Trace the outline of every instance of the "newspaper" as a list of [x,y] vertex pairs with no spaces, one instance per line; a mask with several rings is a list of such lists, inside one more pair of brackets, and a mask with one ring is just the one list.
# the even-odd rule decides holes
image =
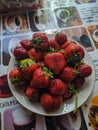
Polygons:
[[[0,6],[1,13],[0,14],[0,130],[98,130],[98,101],[96,101],[97,106],[92,106],[92,100],[98,100],[98,0],[41,0],[39,1],[29,0],[27,4],[25,0],[16,0],[12,2],[14,0],[2,0]],[[15,43],[18,39],[31,38],[35,32],[55,32],[60,31],[65,33],[69,37],[77,41],[84,46],[87,51],[90,55],[94,63],[95,68],[96,76],[94,87],[92,92],[89,97],[84,103],[81,107],[80,106],[78,110],[74,115],[72,112],[64,115],[58,116],[48,117],[50,116],[44,116],[33,113],[21,106],[12,94],[9,88],[7,80],[7,69],[11,55],[11,48],[15,46]],[[67,14],[67,17],[63,19],[58,15],[61,10],[66,10]],[[38,5],[34,7],[35,3]]]

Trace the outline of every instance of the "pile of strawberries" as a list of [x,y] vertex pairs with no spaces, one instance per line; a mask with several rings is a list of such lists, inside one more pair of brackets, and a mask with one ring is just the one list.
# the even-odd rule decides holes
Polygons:
[[20,88],[25,88],[25,92],[24,92],[29,99],[35,102],[40,102],[45,111],[48,112],[55,111],[60,108],[60,107],[64,100],[71,98],[73,94],[77,94],[79,90],[83,85],[85,81],[85,77],[86,77],[90,76],[92,72],[92,68],[91,66],[86,64],[83,59],[85,57],[85,53],[83,48],[80,45],[68,40],[66,35],[60,32],[55,35],[53,39],[49,39],[46,34],[38,32],[33,35],[32,39],[25,39],[20,41],[21,46],[17,46],[14,50],[13,53],[17,62],[17,66],[10,72],[9,77],[12,84],[16,87]]

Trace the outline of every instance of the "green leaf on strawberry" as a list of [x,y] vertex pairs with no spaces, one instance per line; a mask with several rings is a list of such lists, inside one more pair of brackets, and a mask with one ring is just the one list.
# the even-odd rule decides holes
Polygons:
[[42,68],[45,73],[49,78],[53,78],[54,76],[53,77],[53,72],[51,72],[48,68],[44,66],[43,68],[42,66]]
[[36,64],[37,63],[33,60],[29,58],[22,60],[19,61],[19,65],[18,63],[20,69],[25,68],[32,65],[32,64]]
[[29,58],[21,60],[20,60],[18,64],[20,71],[21,74],[24,79],[30,80],[32,76],[34,71],[37,67],[36,62],[33,60]]

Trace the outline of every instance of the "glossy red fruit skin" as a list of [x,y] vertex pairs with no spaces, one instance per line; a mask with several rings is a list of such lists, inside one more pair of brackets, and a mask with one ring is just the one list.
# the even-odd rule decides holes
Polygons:
[[65,85],[63,81],[59,79],[54,79],[50,81],[49,90],[51,95],[56,96],[60,96],[64,94],[65,90]]
[[35,33],[33,36],[32,46],[36,49],[40,50],[41,51],[47,51],[49,47],[49,41],[47,36],[43,33]]
[[36,63],[38,69],[39,68],[43,68],[41,67],[45,66],[43,61],[40,61]]
[[37,68],[36,62],[33,60],[29,58],[25,58],[27,59],[20,60],[18,63],[19,68],[21,76],[25,79],[23,80],[31,80],[31,78],[33,74],[33,73]]
[[79,76],[82,77],[87,77],[91,75],[92,71],[92,67],[90,65],[84,64],[79,65],[77,68],[78,73],[79,71]]
[[16,59],[19,60],[24,59],[28,57],[28,52],[25,48],[21,47],[17,47],[15,48],[13,53]]
[[63,33],[60,32],[56,34],[55,37],[56,42],[60,45],[64,44],[67,40],[67,36]]
[[37,65],[36,64],[32,64],[32,65],[22,69],[20,69],[20,73],[23,78],[29,80],[30,80],[33,74],[34,70],[38,69],[37,68]]
[[63,102],[63,100],[62,96],[58,96],[58,97],[53,96],[48,93],[44,93],[41,95],[41,99],[40,99],[42,107],[43,107],[46,112],[52,112],[58,110]]
[[32,47],[29,39],[24,39],[20,41],[21,46],[25,48],[27,50],[31,49]]
[[41,68],[39,68],[35,70],[33,74],[33,76],[31,80],[30,85],[34,87],[35,88],[47,88],[49,84],[49,78],[48,77]]
[[25,92],[26,96],[30,99],[34,101],[38,101],[39,99],[39,95],[38,90],[33,88],[30,86],[28,86]]
[[63,44],[61,46],[62,49],[66,49],[69,45],[75,44],[71,41],[68,41]]
[[71,81],[75,78],[75,73],[73,68],[69,66],[66,66],[63,70],[60,75],[60,78],[64,81],[68,81],[66,82]]
[[86,78],[77,76],[74,80],[73,82],[74,82],[76,90],[77,89],[81,89],[82,88],[85,81],[85,79]]
[[56,41],[55,39],[51,39],[49,42],[49,47],[54,47],[52,48],[59,49],[60,47],[60,46]]
[[29,57],[33,60],[38,61],[42,60],[44,55],[44,53],[40,51],[37,51],[33,48],[31,48],[28,52]]
[[80,57],[83,58],[85,54],[84,50],[80,45],[72,43],[73,44],[70,44],[66,49],[65,47],[64,54],[65,59],[71,58],[70,57],[74,54],[79,54]]
[[44,62],[47,67],[53,71],[54,71],[54,74],[57,75],[61,72],[66,65],[66,62],[63,55],[62,54],[58,52],[56,53],[57,52],[53,52],[51,53],[47,53],[44,57]]
[[64,91],[63,97],[64,99],[68,99],[72,97],[72,92],[69,91],[69,87],[70,87],[72,83],[70,82],[65,82],[65,93]]
[[22,86],[23,87],[24,86],[24,82],[22,78],[20,73],[19,68],[15,68],[11,70],[9,74],[9,78],[12,84],[18,87]]

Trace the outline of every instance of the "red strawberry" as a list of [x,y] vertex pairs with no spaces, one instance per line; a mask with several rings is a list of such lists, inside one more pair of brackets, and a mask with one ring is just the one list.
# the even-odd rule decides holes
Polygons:
[[54,40],[56,39],[51,39],[49,42],[49,47],[54,47],[52,48],[56,49],[60,48],[60,45]]
[[47,88],[49,84],[49,77],[47,73],[48,72],[46,72],[41,68],[39,68],[35,70],[33,76],[32,81],[31,79],[30,85],[34,87],[35,88]]
[[24,39],[20,41],[20,43],[22,46],[23,47],[27,50],[31,49],[32,47],[29,39]]
[[25,48],[21,47],[17,47],[15,48],[13,53],[16,59],[19,60],[24,59],[28,57],[28,52]]
[[51,95],[55,96],[59,96],[64,94],[65,90],[65,85],[63,81],[59,79],[54,79],[50,81],[49,90]]
[[43,58],[44,53],[40,51],[38,51],[33,48],[29,50],[28,53],[29,57],[33,60],[38,61],[42,60]]
[[25,93],[28,98],[34,101],[38,101],[39,99],[39,95],[38,90],[33,88],[29,86],[28,86]]
[[68,41],[66,42],[62,45],[61,46],[62,49],[66,49],[69,45],[75,44],[71,41]]
[[65,99],[67,99],[71,98],[72,94],[72,92],[68,89],[72,86],[71,82],[65,82],[65,91],[63,95],[64,100]]
[[19,68],[15,68],[11,70],[9,74],[9,78],[12,84],[18,87],[23,86],[24,86],[24,82],[22,78],[20,73]]
[[80,89],[83,85],[85,81],[84,77],[76,77],[74,80],[74,82],[76,89]]
[[41,95],[41,99],[39,100],[41,100],[41,104],[46,112],[50,112],[53,111],[51,112],[58,110],[60,107],[63,101],[63,100],[62,96],[56,96],[58,97],[52,96],[48,93],[44,93]]
[[47,53],[44,57],[44,62],[48,68],[52,70],[56,76],[58,74],[64,69],[65,65],[66,67],[66,62],[63,55],[61,53],[57,52],[53,52],[51,53]]
[[35,33],[33,36],[33,38],[31,42],[33,47],[36,49],[43,51],[49,50],[48,49],[49,45],[49,41],[47,36],[43,33]]
[[91,75],[92,71],[92,67],[91,66],[84,63],[85,64],[82,64],[77,67],[77,71],[79,72],[79,76],[82,77],[87,77]]
[[20,60],[18,65],[19,65],[21,76],[26,79],[30,80],[32,76],[35,69],[37,69],[37,65],[36,65],[35,61],[31,60],[33,59],[27,58],[26,59]]
[[81,61],[85,54],[84,50],[80,45],[76,44],[71,44],[66,48],[65,48],[64,52],[64,56],[67,61],[67,64],[73,66],[77,63],[79,63]]
[[64,56],[65,58],[65,54],[64,53],[66,52],[64,50],[70,45],[75,44],[71,42],[73,41],[69,41],[65,42],[65,43],[61,45],[61,51],[60,51],[62,55],[63,53]]
[[82,57],[83,58],[85,54],[84,49],[79,45],[72,42],[72,44],[71,44],[67,47],[66,47],[64,55],[65,55],[65,59],[66,57],[67,59],[73,55],[77,54],[81,56],[79,57]]
[[37,68],[42,68],[44,65],[45,67],[44,62],[40,61],[35,64],[37,64]]
[[77,73],[72,67],[68,66],[66,66],[63,70],[60,75],[60,78],[65,81],[72,81],[75,77]]
[[61,45],[65,43],[67,40],[67,36],[63,33],[60,32],[56,34],[55,37],[56,42]]

